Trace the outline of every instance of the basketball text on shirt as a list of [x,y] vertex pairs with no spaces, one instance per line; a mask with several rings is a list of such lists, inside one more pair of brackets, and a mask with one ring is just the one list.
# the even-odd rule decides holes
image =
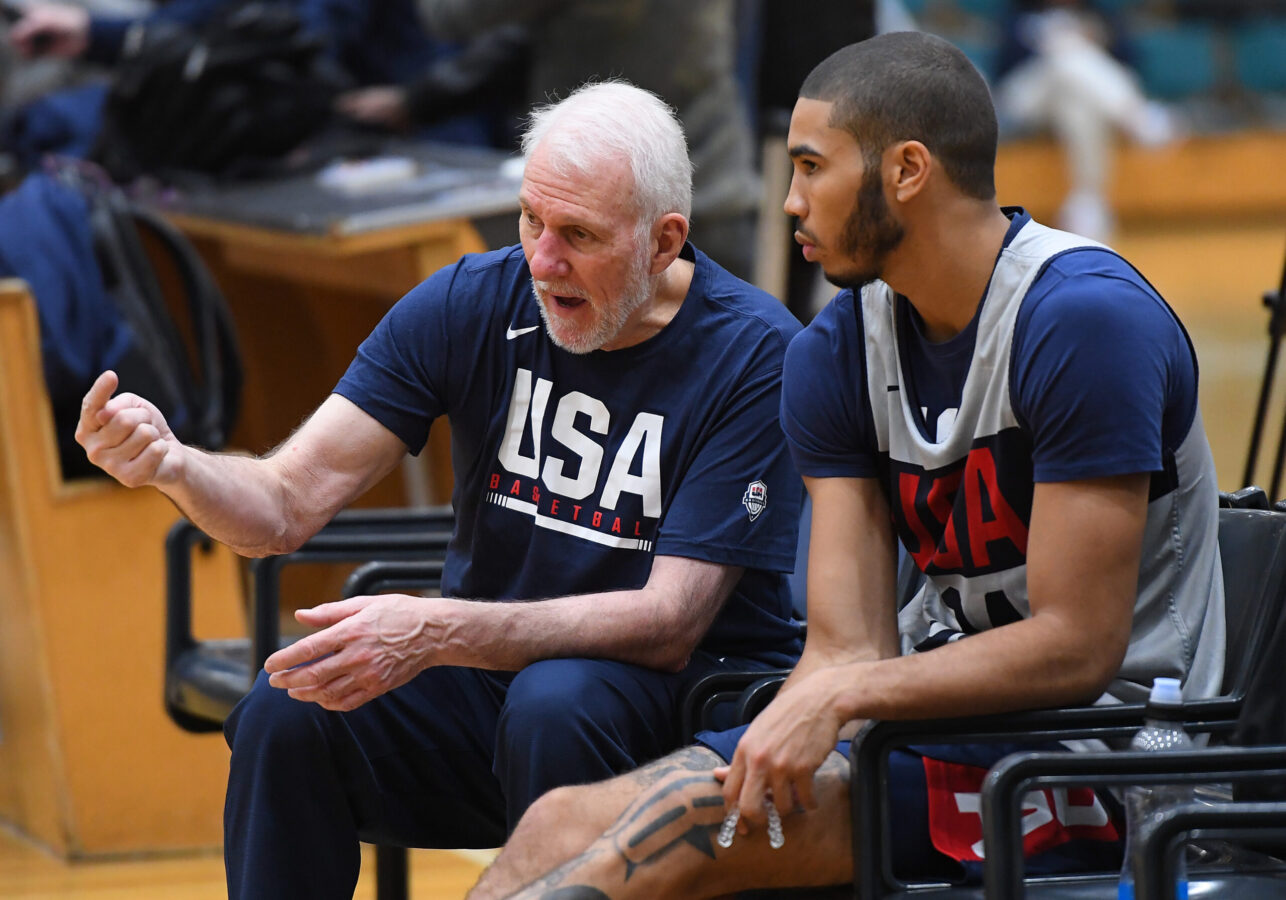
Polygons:
[[[649,551],[656,520],[661,517],[663,490],[660,468],[663,415],[650,412],[638,412],[609,465],[608,474],[597,498],[591,496],[598,486],[605,461],[605,446],[591,435],[608,435],[612,415],[603,401],[577,390],[558,398],[548,436],[559,446],[541,448],[554,385],[548,378],[534,378],[530,369],[518,368],[497,463],[504,472],[494,472],[489,481],[489,501],[532,515],[538,525],[612,546]],[[635,494],[640,502],[621,504],[622,494]],[[530,453],[523,453],[523,439],[530,434]],[[617,507],[640,508],[641,516]]]

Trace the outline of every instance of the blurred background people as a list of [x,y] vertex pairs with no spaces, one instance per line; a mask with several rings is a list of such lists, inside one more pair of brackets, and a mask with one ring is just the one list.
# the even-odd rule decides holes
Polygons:
[[1115,137],[1120,133],[1144,146],[1162,146],[1177,138],[1180,129],[1171,111],[1146,97],[1129,65],[1129,36],[1085,0],[1014,0],[1004,22],[993,87],[1003,134],[1048,128],[1062,144],[1067,163],[1069,188],[1058,217],[1057,226],[1096,240],[1109,240],[1114,228],[1114,218],[1107,195]]
[[[694,168],[693,237],[712,258],[741,278],[752,278],[757,206],[759,193],[754,158],[755,147],[746,102],[737,80],[738,30],[734,0],[615,0],[609,3],[586,0],[418,0],[425,31],[444,39],[465,42],[500,26],[523,26],[530,40],[525,66],[524,106],[560,99],[585,80],[620,77],[661,96],[677,110],[688,137]],[[393,80],[386,86],[341,98],[341,108],[356,119],[405,128],[434,113],[441,96],[435,88],[443,73],[425,68],[418,79]],[[513,70],[504,71],[503,59],[492,58],[495,85],[512,84]]]
[[[413,0],[281,0],[260,4],[221,0],[172,0],[147,11],[105,10],[64,2],[38,2],[23,8],[9,30],[7,43],[23,60],[57,59],[116,67],[149,50],[148,35],[169,28],[204,29],[247,13],[253,6],[290,13],[297,20],[300,33],[318,41],[340,84],[361,85],[403,82],[430,71],[470,49],[465,43],[439,39],[423,29]],[[59,93],[8,108],[3,135],[27,161],[46,151],[81,156],[88,154],[100,129],[107,84],[97,84],[75,92]],[[475,104],[438,117],[422,131],[426,138],[458,144],[495,145],[509,118],[486,104]]]

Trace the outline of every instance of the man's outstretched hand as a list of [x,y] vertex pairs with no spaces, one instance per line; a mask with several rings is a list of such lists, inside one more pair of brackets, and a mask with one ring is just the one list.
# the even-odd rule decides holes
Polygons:
[[131,487],[164,483],[176,479],[182,446],[170,430],[164,417],[152,403],[132,393],[113,396],[119,382],[116,374],[109,369],[100,375],[83,399],[75,439],[85,450],[89,460],[124,485]]

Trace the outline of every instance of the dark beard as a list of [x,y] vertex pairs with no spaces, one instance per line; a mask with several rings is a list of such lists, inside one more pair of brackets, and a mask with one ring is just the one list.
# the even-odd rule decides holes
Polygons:
[[870,166],[864,174],[854,206],[845,224],[840,241],[840,250],[851,260],[862,254],[865,258],[865,267],[836,272],[823,272],[827,280],[839,287],[857,290],[881,277],[884,262],[890,252],[900,244],[906,234],[903,226],[893,218],[883,194],[881,174],[878,166]]

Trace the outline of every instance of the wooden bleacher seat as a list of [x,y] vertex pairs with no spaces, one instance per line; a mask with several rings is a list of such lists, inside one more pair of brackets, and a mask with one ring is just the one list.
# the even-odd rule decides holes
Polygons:
[[[129,490],[105,478],[63,482],[41,366],[36,308],[23,281],[0,280],[0,818],[65,858],[212,847],[221,841],[221,814],[228,754],[222,742],[185,734],[168,721],[162,702],[164,602],[163,538],[178,514],[168,500],[156,490]],[[219,549],[198,559],[200,590],[208,594],[195,629],[202,635],[245,634],[239,563],[230,552]]]
[[[1134,226],[1190,226],[1204,222],[1281,221],[1286,209],[1286,169],[1280,162],[1286,155],[1286,132],[1263,130],[1213,135],[1193,135],[1164,148],[1150,149],[1119,142],[1109,189],[1110,205],[1122,223]],[[1061,147],[1049,137],[1006,141],[999,148],[996,172],[998,199],[1002,204],[1022,204],[1038,220],[1053,224],[1068,187],[1066,167]]]

